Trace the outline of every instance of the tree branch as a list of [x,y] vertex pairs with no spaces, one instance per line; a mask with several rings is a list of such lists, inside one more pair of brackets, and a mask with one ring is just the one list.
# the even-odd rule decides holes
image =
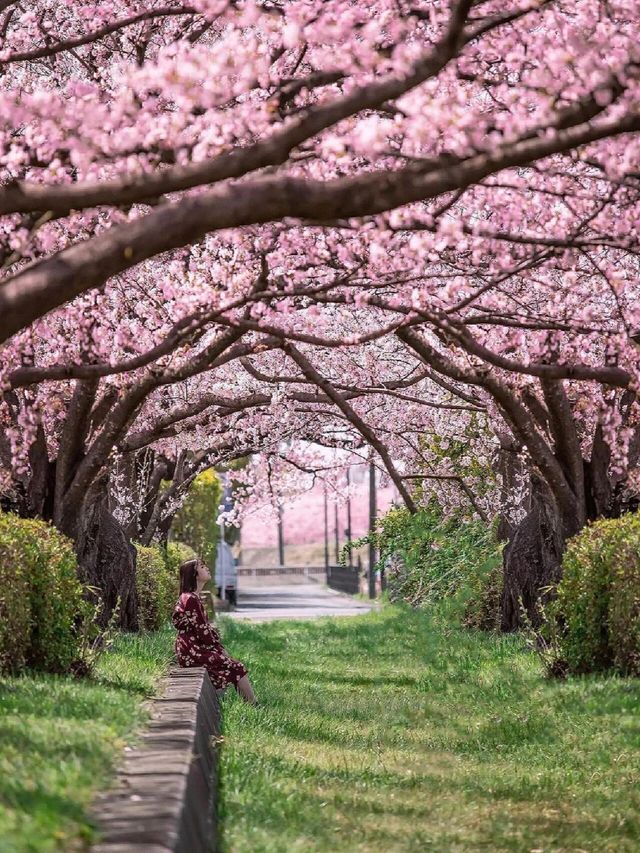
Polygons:
[[160,8],[148,10],[121,20],[106,25],[82,36],[58,42],[58,43],[27,51],[12,53],[0,60],[0,66],[21,62],[26,62],[51,57],[65,51],[85,45],[98,40],[103,37],[141,22],[160,17],[167,17],[199,14],[197,9],[190,7],[177,8],[173,7],[160,7]]
[[607,137],[640,130],[640,116],[633,114],[593,124],[579,125],[534,139],[523,139],[497,147],[494,151],[472,156],[458,163],[443,163],[424,174],[414,168],[390,172],[374,172],[325,182],[278,176],[222,186],[176,203],[162,205],[146,215],[71,246],[17,274],[0,285],[0,342],[47,312],[89,289],[101,286],[112,276],[160,253],[186,245],[213,231],[245,225],[265,223],[289,217],[318,221],[357,217],[382,212],[413,201],[425,200],[472,184],[495,172],[529,163]]
[[323,377],[306,357],[293,345],[288,342],[283,345],[283,349],[298,365],[308,380],[321,389],[365,439],[377,452],[384,463],[389,474],[402,496],[407,507],[413,514],[416,510],[416,506],[400,475],[397,471],[386,447],[380,442],[375,433],[340,394],[336,391],[328,380]]
[[427,363],[439,372],[456,381],[482,387],[493,397],[508,425],[527,448],[533,462],[540,470],[553,492],[560,506],[567,512],[576,511],[576,497],[565,476],[564,472],[524,406],[514,393],[498,380],[486,369],[464,371],[453,362],[442,355],[411,329],[402,329],[396,334]]

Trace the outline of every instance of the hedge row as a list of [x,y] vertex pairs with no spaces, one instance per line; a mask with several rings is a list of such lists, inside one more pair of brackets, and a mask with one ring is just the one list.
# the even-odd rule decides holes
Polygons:
[[0,672],[16,672],[26,667],[54,672],[67,671],[77,655],[76,622],[82,606],[82,587],[78,580],[75,554],[71,542],[50,525],[42,521],[21,519],[15,515],[0,513]]
[[550,610],[550,616],[559,622],[560,654],[571,672],[582,673],[612,669],[626,675],[640,675],[640,514],[633,513],[614,519],[601,520],[586,527],[569,542],[563,561],[563,576],[558,588],[557,598]]
[[194,480],[182,505],[174,517],[171,528],[172,534],[180,543],[185,543],[199,555],[203,560],[211,565],[215,563],[217,542],[219,537],[219,526],[217,522],[217,511],[222,499],[222,486],[219,476],[213,468],[200,473]]
[[[0,512],[0,673],[15,673],[25,668],[50,672],[68,672],[80,657],[80,626],[89,618],[91,610],[83,594],[83,587],[78,578],[76,558],[72,542],[48,523]],[[156,546],[148,547],[137,546],[137,588],[139,600],[139,626],[141,630],[157,630],[168,620],[178,595],[178,565],[196,555],[192,549],[180,543],[170,543],[166,551]]]

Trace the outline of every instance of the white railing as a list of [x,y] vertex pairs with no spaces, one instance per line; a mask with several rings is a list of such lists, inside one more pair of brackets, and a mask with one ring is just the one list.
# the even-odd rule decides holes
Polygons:
[[237,566],[237,572],[238,576],[249,576],[286,575],[300,575],[305,576],[323,574],[327,573],[324,565],[320,566],[292,566],[286,565],[284,566]]

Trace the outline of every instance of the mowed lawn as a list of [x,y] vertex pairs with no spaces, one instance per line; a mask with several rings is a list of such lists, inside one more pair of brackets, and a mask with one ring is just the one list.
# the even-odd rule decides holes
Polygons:
[[33,675],[0,679],[0,853],[47,853],[86,850],[94,834],[87,812],[95,791],[107,784],[123,747],[143,725],[148,714],[144,701],[156,692],[158,681],[171,660],[173,632],[168,628],[155,634],[122,636],[100,660],[95,677],[90,680],[78,680],[68,677]]
[[248,663],[263,707],[246,707],[233,695],[224,698],[224,741],[221,760],[223,841],[226,853],[310,851],[617,851],[640,851],[640,681],[610,677],[574,679],[563,683],[544,680],[537,660],[515,636],[492,636],[455,629],[446,618],[390,607],[369,616],[306,622],[255,625],[225,622],[224,636],[231,653]]

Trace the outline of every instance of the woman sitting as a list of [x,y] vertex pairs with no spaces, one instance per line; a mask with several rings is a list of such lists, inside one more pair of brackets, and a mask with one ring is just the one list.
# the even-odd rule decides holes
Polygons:
[[232,683],[241,697],[250,704],[256,704],[256,700],[246,667],[240,662],[231,658],[223,647],[217,631],[208,621],[200,595],[205,584],[211,576],[206,564],[199,560],[190,560],[180,565],[180,596],[172,616],[173,623],[178,632],[175,644],[175,651],[178,663],[182,667],[205,667],[214,687],[220,691]]

